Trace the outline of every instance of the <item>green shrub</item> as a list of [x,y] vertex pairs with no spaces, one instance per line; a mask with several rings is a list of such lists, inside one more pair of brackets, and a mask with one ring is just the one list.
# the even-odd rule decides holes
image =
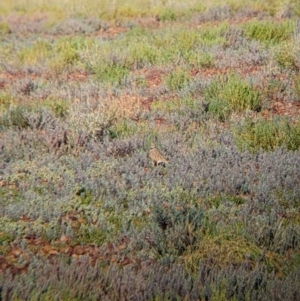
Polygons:
[[261,101],[259,91],[255,89],[248,83],[240,79],[236,74],[230,74],[224,77],[220,77],[215,80],[206,88],[204,92],[205,100],[209,103],[208,107],[208,111],[212,113],[217,116],[217,118],[223,121],[229,116],[229,114],[235,111],[243,111],[248,109],[255,110],[259,110],[261,105]]
[[136,42],[131,45],[129,50],[130,54],[127,60],[130,65],[134,65],[138,68],[142,67],[146,64],[150,64],[152,65],[156,63],[158,59],[158,52],[155,48],[144,41],[140,41],[142,42]]
[[200,56],[198,60],[199,67],[206,68],[212,68],[214,65],[214,57],[210,54],[204,54]]
[[255,21],[244,25],[243,29],[245,36],[249,38],[257,40],[266,44],[278,43],[284,41],[288,40],[291,36],[294,28],[294,23],[290,21],[283,21],[277,25],[274,21]]
[[111,139],[120,138],[127,138],[133,136],[138,130],[139,132],[138,126],[132,120],[123,118],[125,119],[122,119],[113,125],[109,128],[109,136]]
[[73,38],[69,37],[67,38],[60,38],[53,43],[49,41],[45,40],[39,40],[35,42],[29,46],[23,48],[17,53],[19,60],[22,64],[36,65],[37,64],[44,64],[52,70],[54,70],[58,72],[62,72],[65,68],[75,64],[79,61],[79,51],[85,49],[86,45],[93,43],[89,39],[85,40],[80,37]]
[[76,231],[76,236],[73,241],[74,244],[78,243],[83,245],[92,243],[90,244],[102,245],[103,243],[106,239],[106,234],[103,230],[98,228],[94,226],[81,224],[81,225],[77,232]]
[[222,46],[226,41],[226,40],[222,34],[224,32],[227,30],[228,30],[228,23],[224,22],[225,23],[221,23],[216,27],[209,27],[205,28],[199,32],[200,44],[207,47],[215,45],[220,45]]
[[203,212],[199,208],[183,205],[182,207],[170,206],[167,210],[159,206],[154,206],[152,212],[153,214],[151,228],[154,231],[148,235],[152,236],[153,242],[152,246],[158,256],[163,256],[170,255],[175,256],[182,255],[186,250],[197,242],[196,231],[201,226],[204,216]]
[[43,101],[42,106],[44,106],[50,109],[57,117],[62,118],[66,117],[67,113],[68,113],[69,103],[65,100],[59,99],[55,99],[49,98],[44,102]]
[[212,68],[214,65],[214,56],[208,53],[202,53],[193,51],[193,52],[190,53],[187,59],[188,64],[193,68]]
[[0,22],[0,34],[2,35],[9,34],[11,32],[9,26],[6,22]]
[[297,58],[297,51],[292,43],[284,43],[286,44],[280,46],[276,51],[275,54],[275,58],[278,63],[280,67],[284,68],[288,68],[293,70],[297,70],[299,66],[298,67]]
[[177,102],[173,101],[155,100],[151,103],[151,110],[159,112],[169,113],[171,112],[175,112],[179,110],[180,104]]
[[80,60],[79,51],[85,49],[87,44],[91,44],[89,39],[85,40],[80,37],[69,37],[65,38],[61,38],[56,41],[52,46],[52,54],[47,60],[47,65],[53,72],[60,73],[67,69],[69,69],[73,66],[79,63]]
[[140,17],[146,15],[146,10],[142,10],[134,8],[135,7],[127,6],[122,6],[116,10],[116,17],[123,18],[129,18]]
[[70,48],[72,47],[67,47],[62,49],[61,50],[59,54],[60,54],[60,62],[65,64],[66,65],[72,64],[78,60],[78,55],[75,49]]
[[294,88],[297,96],[297,100],[300,101],[300,74],[299,74],[295,77],[294,82]]
[[259,120],[258,122],[254,122],[250,120],[246,120],[244,124],[238,126],[234,129],[234,133],[235,141],[237,145],[240,149],[246,149],[252,152],[258,151],[259,149],[268,150],[273,150],[277,147],[283,146],[290,150],[296,150],[300,148],[300,122],[294,125],[287,119],[279,118],[271,120]]
[[230,114],[231,112],[229,104],[225,101],[219,98],[213,98],[209,103],[208,108],[208,112],[212,113],[221,121],[225,121]]
[[190,75],[185,71],[181,69],[178,69],[172,72],[164,78],[164,80],[168,88],[172,91],[177,91],[182,89],[185,85],[189,83],[190,79]]
[[1,91],[0,94],[0,114],[3,111],[7,110],[11,104],[12,101],[11,96],[8,92],[4,91]]
[[218,196],[214,196],[207,198],[204,203],[210,207],[214,207],[218,208],[221,204],[223,202],[230,202],[236,205],[240,205],[244,203],[245,203],[245,201],[242,197],[234,195],[216,195]]
[[83,50],[85,49],[87,44],[92,44],[92,43],[89,39],[85,40],[84,38],[80,37],[68,37],[66,38],[61,38],[57,40],[53,46],[53,51],[59,54],[59,55],[63,61],[67,64],[71,64],[75,62],[79,59],[78,52],[78,51]]
[[297,3],[297,0],[292,1],[294,2],[294,14],[298,17],[300,17],[300,5],[298,1]]
[[96,75],[97,78],[101,81],[111,83],[120,84],[125,77],[129,74],[129,70],[125,67],[124,66],[119,64],[112,61],[110,62],[103,62],[97,66],[95,67],[94,71]]
[[242,263],[245,259],[245,253],[250,255],[251,264],[254,264],[255,260],[260,257],[262,252],[259,247],[252,242],[248,240],[242,236],[232,233],[223,231],[222,233],[218,233],[214,236],[208,235],[203,236],[196,247],[190,252],[186,256],[186,266],[188,270],[195,272],[201,261],[205,261],[211,259],[216,262],[220,265],[226,265],[230,263],[234,264],[238,264]]
[[50,57],[51,57],[52,53],[52,48],[51,43],[45,40],[38,40],[33,44],[28,47],[25,47],[20,50],[17,54],[19,59],[21,63],[30,64],[34,65],[40,62],[43,62]]
[[163,10],[158,14],[158,20],[161,21],[165,22],[168,21],[176,21],[177,17],[176,18],[176,14],[172,9],[168,8]]
[[14,107],[9,109],[1,114],[0,117],[0,130],[11,127],[15,127],[19,129],[26,128],[30,127],[27,119],[25,115],[25,113],[29,111],[29,108],[28,108],[21,106],[17,106],[19,107]]

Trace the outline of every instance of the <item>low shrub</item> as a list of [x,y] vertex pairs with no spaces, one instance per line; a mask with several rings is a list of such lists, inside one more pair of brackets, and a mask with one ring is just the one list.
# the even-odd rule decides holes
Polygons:
[[248,110],[253,110],[258,111],[261,107],[261,100],[259,91],[246,82],[242,80],[235,74],[229,74],[228,76],[220,77],[214,80],[204,91],[204,95],[205,99],[208,103],[208,111],[212,113],[219,119],[223,121],[233,112]]
[[11,31],[9,26],[10,25],[5,22],[0,22],[0,32],[2,35],[9,34]]
[[153,213],[151,225],[151,231],[149,231],[149,244],[151,249],[154,250],[157,256],[165,256],[167,255],[178,256],[182,255],[185,251],[197,241],[196,236],[196,231],[201,225],[204,215],[202,211],[198,208],[188,207],[183,205],[182,207],[172,205],[166,209],[160,206],[155,206],[153,209]]
[[300,124],[299,120],[296,124],[292,124],[291,121],[285,118],[276,118],[271,120],[260,120],[257,122],[252,121],[248,119],[241,125],[237,126],[233,129],[234,133],[235,141],[237,145],[240,149],[246,149],[252,152],[255,152],[261,149],[266,150],[273,150],[278,147],[284,147],[290,150],[296,150],[300,148]]
[[189,74],[185,71],[181,69],[179,69],[172,72],[168,75],[166,76],[164,80],[168,88],[172,91],[176,91],[180,90],[185,87],[184,86],[188,84],[190,80],[190,78]]
[[257,40],[268,45],[277,43],[288,40],[292,37],[294,26],[294,22],[290,21],[283,21],[279,23],[275,23],[274,21],[254,21],[243,26],[243,30],[246,37]]
[[176,21],[177,17],[175,11],[173,9],[169,8],[163,10],[161,10],[158,15],[157,18],[158,20],[163,22],[170,21]]
[[112,62],[102,62],[102,63],[95,67],[94,71],[96,76],[100,81],[107,82],[113,84],[120,84],[125,77],[129,74],[129,70],[127,68],[120,64]]
[[15,127],[19,129],[26,128],[30,127],[29,126],[28,120],[26,117],[26,113],[31,110],[30,108],[23,106],[17,106],[19,107],[14,107],[10,108],[3,112],[0,116],[0,130],[7,129],[5,128]]
[[300,61],[299,63],[297,56],[297,52],[300,51],[296,49],[295,44],[291,43],[286,43],[282,45],[275,51],[275,58],[281,68],[285,68],[298,71],[300,67]]
[[294,88],[296,93],[297,99],[300,103],[300,75],[299,73],[296,77],[295,75],[294,82]]

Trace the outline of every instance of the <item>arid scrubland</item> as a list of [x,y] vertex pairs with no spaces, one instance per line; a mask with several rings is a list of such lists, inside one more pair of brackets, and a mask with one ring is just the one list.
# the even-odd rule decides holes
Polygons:
[[0,300],[60,300],[139,300],[156,301],[179,300],[300,300],[300,42],[300,3],[292,0],[256,1],[229,0],[225,1],[136,1],[87,1],[1,0],[0,8]]

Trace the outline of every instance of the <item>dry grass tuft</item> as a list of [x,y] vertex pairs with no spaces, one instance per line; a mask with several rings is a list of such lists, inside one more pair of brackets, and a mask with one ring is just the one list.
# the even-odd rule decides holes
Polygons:
[[113,114],[117,120],[119,120],[123,118],[128,118],[134,120],[138,120],[144,112],[145,110],[142,105],[142,99],[138,96],[129,95],[125,94],[126,95],[121,95],[118,97],[111,97],[109,100],[105,101],[104,107],[108,114]]

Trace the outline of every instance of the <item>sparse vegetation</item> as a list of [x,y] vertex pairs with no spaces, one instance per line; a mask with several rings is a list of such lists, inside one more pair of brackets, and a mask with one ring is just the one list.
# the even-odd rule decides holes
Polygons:
[[[226,300],[298,300],[300,295],[300,220],[299,216],[300,176],[300,119],[299,4],[295,1],[201,1],[133,1],[126,3],[122,0],[111,2],[86,0],[82,5],[78,1],[4,0],[0,3],[0,286],[0,300]],[[158,152],[160,157],[166,164],[158,164]]]

